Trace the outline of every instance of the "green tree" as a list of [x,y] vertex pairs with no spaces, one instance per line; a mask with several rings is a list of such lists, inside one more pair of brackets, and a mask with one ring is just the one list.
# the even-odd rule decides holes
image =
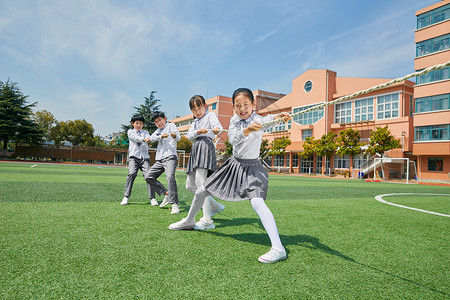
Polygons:
[[38,111],[33,114],[35,120],[39,125],[43,131],[44,137],[45,139],[50,140],[51,129],[56,125],[57,121],[53,114],[50,112],[46,110],[40,110],[42,111]]
[[282,136],[281,138],[277,138],[272,141],[271,143],[271,147],[269,151],[270,156],[271,155],[275,155],[284,154],[287,146],[291,145],[291,143],[290,139],[286,136]]
[[233,146],[228,140],[228,138],[225,142],[226,149],[225,150],[226,155],[230,156],[233,155]]
[[359,142],[360,138],[360,134],[358,130],[350,128],[339,132],[339,136],[336,141],[337,147],[336,153],[341,156],[348,155],[350,156],[350,162],[349,171],[352,172],[353,168],[353,160],[354,156],[359,154],[362,152],[361,147],[365,144]]
[[336,144],[337,134],[331,131],[329,131],[326,135],[324,134],[318,141],[316,145],[316,153],[320,156],[324,156],[330,159],[334,153],[337,148],[337,142]]
[[395,139],[395,137],[391,135],[391,133],[387,125],[384,127],[378,127],[373,131],[371,132],[370,137],[368,148],[365,152],[372,155],[379,154],[383,157],[384,153],[390,150],[394,149],[401,148],[401,144],[399,140]]
[[55,144],[59,144],[63,141],[67,141],[74,145],[80,145],[91,146],[97,143],[94,136],[94,129],[92,125],[86,121],[85,119],[72,121],[70,120],[65,122],[63,121],[58,122],[51,130],[51,137]]
[[317,151],[317,148],[318,140],[315,140],[313,136],[311,137],[306,137],[304,142],[303,144],[303,148],[304,150],[300,153],[301,157],[306,158],[313,156]]
[[339,132],[339,136],[336,141],[338,149],[337,147],[336,153],[341,156],[345,155],[349,155],[352,157],[361,153],[361,148],[365,144],[359,142],[360,138],[360,134],[358,130],[355,130],[350,128]]
[[5,82],[0,81],[0,135],[3,142],[3,149],[7,150],[7,144],[9,140],[13,140],[16,142],[24,142],[34,144],[40,143],[42,141],[43,131],[37,123],[33,119],[32,108],[36,106],[37,102],[29,104],[27,101],[28,96],[24,96],[17,83],[11,82],[9,79]]
[[264,159],[268,156],[270,155],[269,152],[269,143],[267,139],[263,139],[261,143],[260,150],[260,157]]
[[[160,107],[157,103],[161,101],[155,97],[156,91],[151,91],[149,97],[144,97],[145,100],[144,103],[139,106],[135,107],[135,113],[132,115],[139,114],[144,117],[145,121],[144,129],[148,131],[151,135],[157,128],[156,126],[151,120],[153,112],[158,111]],[[133,128],[130,123],[120,125],[122,129],[121,134],[121,138],[124,142],[128,139],[127,132],[128,130]]]
[[187,153],[190,153],[192,148],[192,142],[185,136],[181,136],[180,142],[179,140],[177,144],[177,149],[180,150],[184,150],[186,154]]

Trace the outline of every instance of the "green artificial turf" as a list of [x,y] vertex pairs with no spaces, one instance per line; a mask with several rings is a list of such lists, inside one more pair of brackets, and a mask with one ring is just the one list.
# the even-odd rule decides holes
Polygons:
[[[171,215],[169,210],[149,205],[145,182],[140,174],[136,180],[128,206],[120,206],[127,173],[125,167],[83,166],[2,162],[0,168],[0,299],[317,299],[447,299],[450,293],[449,276],[449,218],[387,205],[374,200],[376,195],[402,193],[450,194],[449,186],[413,185],[382,183],[368,183],[363,181],[280,175],[270,175],[267,204],[275,216],[282,241],[288,253],[288,259],[275,264],[260,264],[256,258],[270,249],[269,239],[249,201],[225,203],[226,211],[214,217],[216,229],[205,231],[170,231],[168,225],[186,216],[193,195],[184,188],[186,177],[182,171],[176,172],[181,210],[181,215]],[[386,201],[446,214],[450,213],[450,196],[399,195],[384,197]],[[163,174],[160,182],[167,183]]]

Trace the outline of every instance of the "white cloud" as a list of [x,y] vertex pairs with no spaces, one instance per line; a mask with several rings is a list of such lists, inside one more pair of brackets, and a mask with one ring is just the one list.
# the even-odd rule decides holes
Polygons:
[[255,43],[259,43],[263,41],[276,33],[279,29],[280,28],[277,28],[260,37],[255,40]]
[[[125,9],[118,4],[108,1],[41,1],[28,6],[20,6],[23,13],[15,15],[13,20],[0,23],[4,30],[0,34],[0,38],[9,40],[10,45],[6,51],[18,61],[29,66],[34,65],[36,69],[49,67],[60,68],[60,63],[67,60],[78,61],[95,72],[109,76],[136,73],[140,70],[155,67],[164,56],[184,54],[188,58],[216,57],[225,54],[232,42],[229,35],[217,28],[200,27],[200,23],[194,23],[189,18],[178,19],[168,12],[175,7],[168,7],[162,2],[148,3],[142,7],[130,6]],[[200,52],[187,49],[190,45],[199,45]],[[21,36],[26,43],[17,40],[16,36]],[[0,19],[6,20],[4,14],[0,12]],[[15,11],[16,7],[12,6],[9,11]]]

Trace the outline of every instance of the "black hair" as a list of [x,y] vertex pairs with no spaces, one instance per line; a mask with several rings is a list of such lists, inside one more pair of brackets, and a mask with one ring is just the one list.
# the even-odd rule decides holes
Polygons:
[[250,89],[246,88],[239,88],[235,90],[232,96],[232,102],[234,106],[235,98],[238,96],[242,94],[246,97],[250,99],[251,101],[251,103],[253,103],[255,102],[253,93]]
[[206,102],[203,96],[199,95],[194,95],[190,100],[189,102],[189,106],[191,110],[196,106],[198,107],[202,106],[206,106]]
[[142,115],[138,114],[134,115],[131,119],[131,123],[134,123],[136,121],[143,121],[141,122],[145,123],[145,119]]
[[165,118],[165,116],[164,112],[158,111],[154,111],[152,115],[151,119],[153,122],[158,118]]

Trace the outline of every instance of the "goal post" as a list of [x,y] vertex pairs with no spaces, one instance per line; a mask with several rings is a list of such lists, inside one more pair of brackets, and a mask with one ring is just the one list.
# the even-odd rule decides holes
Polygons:
[[393,180],[394,181],[401,181],[406,180],[407,185],[411,180],[415,183],[417,183],[417,171],[415,161],[412,161],[408,158],[374,158],[374,179],[382,179],[385,181]]

